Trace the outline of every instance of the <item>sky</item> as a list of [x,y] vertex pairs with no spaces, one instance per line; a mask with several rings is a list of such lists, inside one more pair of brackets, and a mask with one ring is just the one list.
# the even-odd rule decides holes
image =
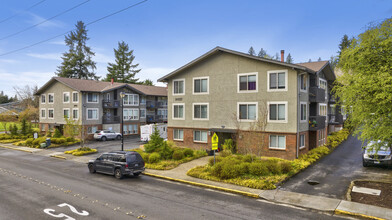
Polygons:
[[[310,59],[316,61],[320,56],[322,60],[329,60],[332,55],[337,55],[338,45],[343,35],[356,36],[365,30],[367,25],[392,17],[392,1],[388,0],[298,0],[294,1],[286,0],[275,1],[253,0],[148,0],[129,9],[103,19],[87,26],[89,40],[87,44],[96,55],[92,58],[97,64],[96,74],[102,78],[106,76],[108,62],[115,62],[113,49],[118,47],[118,41],[125,41],[134,51],[135,61],[142,70],[136,77],[142,80],[151,79],[157,85],[164,86],[156,80],[218,46],[242,52],[247,52],[252,45],[257,53],[262,47],[271,56],[283,49],[286,55],[290,53],[295,63],[306,62]],[[11,96],[15,95],[14,87],[41,86],[53,77],[62,60],[61,55],[69,49],[64,43],[64,33],[74,29],[78,20],[87,24],[142,1],[130,0],[69,0],[65,1],[51,0],[0,0],[0,90]],[[28,48],[13,52],[24,47]]]

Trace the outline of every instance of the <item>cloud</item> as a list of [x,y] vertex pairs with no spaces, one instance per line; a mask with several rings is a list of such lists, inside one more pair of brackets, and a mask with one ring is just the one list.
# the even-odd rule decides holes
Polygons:
[[43,54],[35,53],[27,53],[29,54],[25,54],[28,56],[41,59],[57,60],[61,60],[61,53],[41,53]]
[[13,73],[8,72],[1,70],[0,71],[0,79],[8,79],[6,80],[0,80],[0,87],[7,95],[11,95],[13,96],[15,91],[14,91],[13,87],[15,86],[22,87],[26,85],[28,85],[32,86],[36,85],[39,87],[43,85],[52,77],[54,76],[54,72],[38,72],[32,71]]
[[112,56],[108,56],[102,53],[98,53],[96,52],[94,57],[92,58],[95,62],[102,63],[108,64],[106,63],[110,62],[114,62],[114,58]]
[[20,61],[9,59],[0,59],[0,63],[14,64],[19,62]]
[[139,80],[144,80],[149,79],[153,81],[156,86],[165,86],[165,84],[163,83],[158,83],[157,80],[158,79],[171,72],[175,70],[175,68],[170,68],[152,67],[141,67],[142,70],[137,74],[137,78],[141,79]]
[[48,44],[59,45],[66,45],[64,41],[52,41],[47,43],[50,43]]
[[54,20],[47,20],[46,22],[46,19],[33,13],[28,13],[32,18],[27,21],[29,23],[32,25],[40,24],[36,27],[38,28],[55,27],[63,27],[65,26],[63,22],[58,21]]

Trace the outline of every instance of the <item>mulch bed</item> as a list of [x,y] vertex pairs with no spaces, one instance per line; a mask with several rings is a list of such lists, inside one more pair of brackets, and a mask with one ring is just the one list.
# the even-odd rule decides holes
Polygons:
[[367,194],[352,192],[351,193],[351,201],[365,204],[377,206],[392,209],[392,183],[375,182],[369,181],[355,181],[355,186],[360,187],[364,187],[368,188],[381,190],[381,192],[380,196],[371,195]]

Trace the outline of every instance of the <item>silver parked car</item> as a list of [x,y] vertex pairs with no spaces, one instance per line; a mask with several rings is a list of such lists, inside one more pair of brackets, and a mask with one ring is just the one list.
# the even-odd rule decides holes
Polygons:
[[94,133],[94,139],[96,140],[100,140],[105,141],[111,139],[115,139],[120,140],[121,138],[121,134],[113,131],[105,130],[99,130]]
[[[366,147],[364,150],[363,155],[363,166],[366,167],[371,165],[375,165],[386,166],[392,167],[392,157],[391,146],[387,143],[383,143],[380,141],[374,142],[376,141],[371,141]],[[376,148],[377,150],[376,144],[380,146],[377,152]]]

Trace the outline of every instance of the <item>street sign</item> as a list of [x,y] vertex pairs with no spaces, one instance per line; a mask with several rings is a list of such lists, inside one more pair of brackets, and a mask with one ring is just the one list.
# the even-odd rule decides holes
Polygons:
[[217,150],[218,149],[218,145],[219,139],[217,134],[215,132],[214,135],[212,137],[212,150]]

